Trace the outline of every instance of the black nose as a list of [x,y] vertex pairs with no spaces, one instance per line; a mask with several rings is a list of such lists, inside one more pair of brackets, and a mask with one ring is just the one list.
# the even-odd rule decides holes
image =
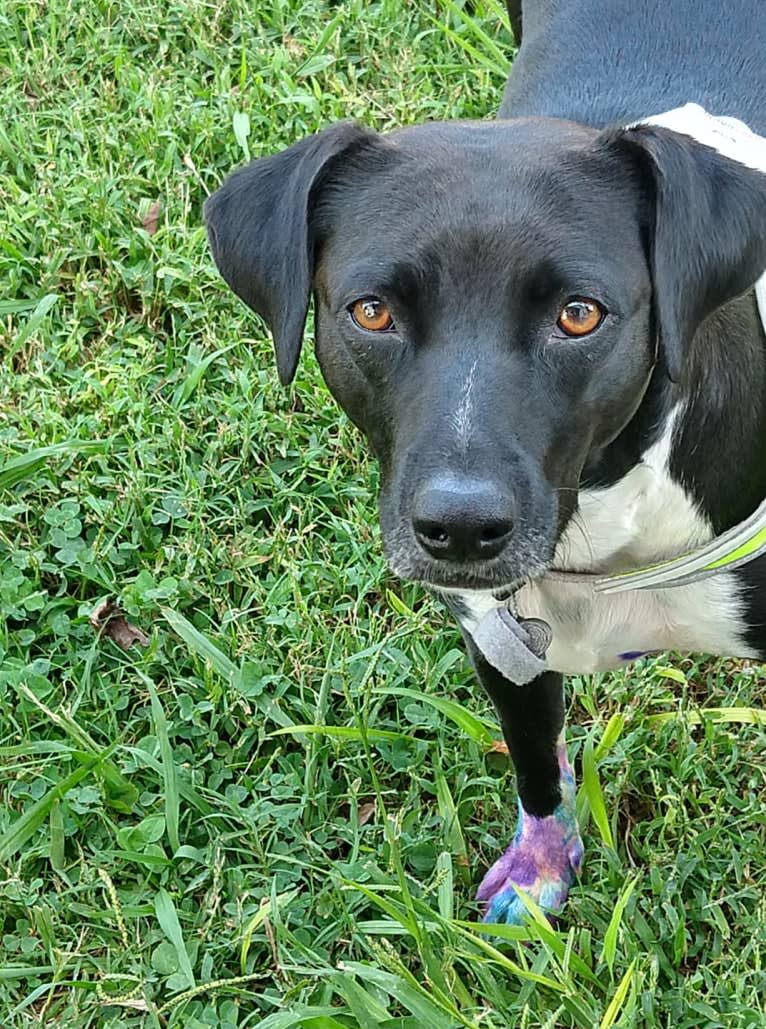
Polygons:
[[497,556],[509,541],[512,529],[512,497],[492,481],[469,479],[439,478],[425,484],[415,495],[413,514],[413,526],[418,541],[428,554],[437,559],[453,561],[487,560]]

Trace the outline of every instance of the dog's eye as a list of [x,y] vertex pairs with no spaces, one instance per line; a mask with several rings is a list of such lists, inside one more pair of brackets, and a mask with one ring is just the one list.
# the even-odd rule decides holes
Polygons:
[[359,327],[369,331],[378,332],[384,332],[391,331],[394,327],[394,322],[387,305],[379,298],[371,296],[361,298],[350,305],[349,309],[352,319]]
[[560,334],[566,337],[582,337],[594,332],[600,325],[606,313],[598,302],[589,298],[577,297],[570,300],[561,310],[557,322],[557,328]]

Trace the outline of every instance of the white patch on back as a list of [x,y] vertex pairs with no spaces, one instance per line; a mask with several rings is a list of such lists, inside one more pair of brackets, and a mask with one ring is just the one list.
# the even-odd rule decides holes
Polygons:
[[[597,594],[587,582],[555,579],[555,574],[523,585],[513,597],[512,607],[519,616],[543,618],[552,628],[553,638],[547,656],[550,669],[566,673],[583,674],[625,666],[626,655],[671,649],[741,657],[758,657],[743,641],[744,622],[741,589],[733,572],[724,572],[700,582],[662,590],[637,590],[611,595]],[[669,417],[662,437],[643,454],[642,461],[611,487],[580,492],[578,518],[567,529],[558,547],[554,564],[557,569],[584,572],[614,573],[640,568],[656,560],[674,557],[711,539],[713,529],[681,485],[670,477],[668,466],[674,429],[681,408],[676,407]],[[468,633],[498,602],[489,591],[465,591],[458,595],[467,613],[461,620]]]
[[715,150],[723,156],[758,171],[766,172],[766,138],[755,133],[742,121],[733,117],[712,115],[698,104],[689,103],[681,107],[642,120],[629,127],[639,127],[643,125],[658,125],[690,137]]

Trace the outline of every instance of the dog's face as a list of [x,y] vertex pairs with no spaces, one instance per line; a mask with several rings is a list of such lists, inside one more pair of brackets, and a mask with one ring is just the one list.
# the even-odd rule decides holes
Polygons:
[[570,123],[540,120],[425,125],[383,137],[344,124],[236,173],[210,201],[206,211],[213,252],[228,283],[272,325],[282,381],[294,374],[310,292],[315,297],[318,358],[332,394],[368,438],[382,467],[381,523],[388,560],[397,574],[447,588],[502,588],[543,571],[576,504],[581,471],[589,455],[615,439],[640,406],[658,358],[658,330],[662,341],[661,374],[680,375],[684,349],[703,317],[757,279],[764,248],[745,241],[752,189],[763,189],[755,174],[666,130],[602,134]]
[[502,587],[541,570],[550,559],[558,534],[575,507],[580,470],[590,450],[613,439],[630,417],[647,384],[655,349],[650,330],[651,282],[641,235],[641,213],[635,190],[606,164],[582,152],[595,133],[564,126],[554,144],[537,123],[433,126],[400,133],[390,141],[390,163],[340,176],[315,207],[318,250],[315,283],[318,358],[330,390],[371,442],[381,464],[380,522],[389,563],[400,576],[450,587]]

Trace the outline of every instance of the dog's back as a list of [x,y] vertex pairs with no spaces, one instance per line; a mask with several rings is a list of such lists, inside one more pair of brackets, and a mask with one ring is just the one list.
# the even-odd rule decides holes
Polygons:
[[637,120],[694,101],[713,113],[741,118],[756,132],[766,133],[766,6],[762,0],[739,0],[733,5],[716,0],[562,0],[524,0],[522,44],[508,82],[499,117],[542,116],[561,117],[597,126]]

